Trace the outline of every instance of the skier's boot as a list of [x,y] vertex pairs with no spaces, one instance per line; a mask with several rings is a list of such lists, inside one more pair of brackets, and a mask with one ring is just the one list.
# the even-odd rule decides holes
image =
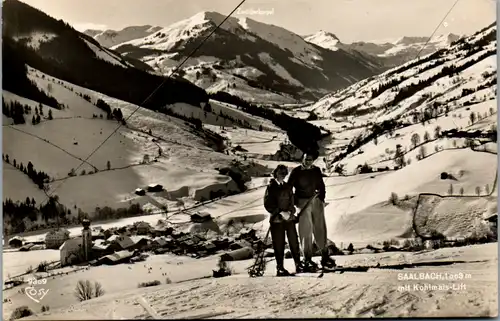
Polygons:
[[328,255],[324,255],[321,261],[321,265],[323,270],[333,269],[337,266],[335,260],[333,259]]
[[295,264],[295,272],[296,274],[300,273],[303,273],[304,271],[304,264],[300,261]]
[[318,271],[319,269],[318,265],[313,261],[310,258],[309,260],[305,260],[303,266],[303,272],[308,273],[314,273]]
[[280,266],[277,270],[277,275],[278,277],[291,276],[291,275],[285,268],[281,267]]

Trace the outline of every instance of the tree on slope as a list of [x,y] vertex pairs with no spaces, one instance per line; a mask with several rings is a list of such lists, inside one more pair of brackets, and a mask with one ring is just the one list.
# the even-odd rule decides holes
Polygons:
[[429,132],[426,131],[424,134],[424,141],[426,142],[430,141],[431,138]]
[[419,151],[420,159],[424,159],[425,158],[427,153],[426,150],[425,146],[421,146]]
[[470,120],[471,124],[474,124],[476,120],[476,116],[474,112],[471,112],[470,115]]
[[414,147],[416,147],[420,142],[420,135],[419,137],[418,133],[414,133],[411,138],[411,141]]
[[434,130],[435,137],[436,139],[440,138],[441,134],[441,128],[440,126],[436,126]]
[[396,147],[395,158],[395,162],[397,166],[401,168],[405,166],[406,164],[404,155],[402,150],[401,149],[401,145],[398,144]]

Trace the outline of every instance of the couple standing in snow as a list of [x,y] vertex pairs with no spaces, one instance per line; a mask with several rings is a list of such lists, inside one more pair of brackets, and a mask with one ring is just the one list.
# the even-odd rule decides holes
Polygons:
[[[291,274],[284,268],[285,234],[287,236],[290,250],[295,264],[296,273],[307,272],[314,272],[318,270],[317,264],[312,260],[313,254],[313,238],[322,255],[321,264],[323,268],[331,268],[335,266],[335,261],[329,255],[327,246],[327,231],[324,213],[325,187],[321,170],[312,164],[319,156],[317,152],[304,154],[302,164],[293,169],[287,183],[285,179],[289,172],[285,165],[278,165],[273,172],[273,177],[266,191],[264,199],[264,206],[271,215],[270,220],[270,229],[275,256],[277,263],[277,276],[287,276]],[[304,260],[300,261],[300,246],[301,244]],[[299,216],[295,215],[296,211],[295,205],[299,210]],[[298,223],[298,234],[294,224]]]

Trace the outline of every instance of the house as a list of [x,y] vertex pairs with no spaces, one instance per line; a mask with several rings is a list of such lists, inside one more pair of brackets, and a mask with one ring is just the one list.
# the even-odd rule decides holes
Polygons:
[[[103,232],[105,231],[100,231],[96,233],[97,234],[92,233],[92,240],[105,240],[107,238],[105,233]],[[110,236],[109,234],[108,238]]]
[[101,264],[109,265],[113,265],[122,263],[127,262],[133,257],[133,252],[125,250],[123,250],[109,255],[107,255],[99,259],[98,262]]
[[140,235],[145,235],[149,234],[152,230],[152,228],[149,223],[143,222],[139,222],[136,226],[137,234]]
[[14,248],[18,248],[22,246],[23,244],[23,239],[21,237],[17,236],[13,237],[8,241],[9,246]]
[[119,235],[112,235],[111,237],[106,240],[106,241],[109,245],[111,249],[120,251],[123,250],[127,249],[134,246],[135,245],[131,238],[129,236]]
[[166,239],[161,237],[157,237],[153,239],[151,245],[154,248],[162,248],[167,246],[168,244]]
[[163,191],[163,186],[159,184],[150,184],[149,186],[148,184],[147,191],[150,192],[159,192]]
[[200,213],[196,213],[190,216],[190,218],[193,223],[189,228],[189,233],[206,233],[212,231],[219,235],[221,232],[219,227],[213,219],[209,213],[201,212]]
[[76,238],[68,239],[61,245],[59,249],[60,253],[60,261],[61,267],[74,264],[79,263],[83,261],[83,255],[84,255],[82,246],[83,246],[83,237],[78,237]]
[[254,239],[256,236],[256,230],[249,228],[242,228],[236,237],[236,239]]
[[[95,257],[101,257],[110,254],[112,254],[114,251],[112,246],[104,240],[100,239],[99,239],[97,240],[96,240],[92,248],[92,251],[95,255]],[[115,246],[115,249],[119,249],[119,248]]]
[[210,214],[206,212],[198,212],[196,213],[191,215],[190,218],[191,222],[196,223],[201,223],[212,220],[212,218]]
[[61,228],[62,229],[57,229],[50,232],[46,234],[45,240],[46,248],[49,249],[59,249],[59,248],[65,241],[69,239],[70,232],[68,230]]
[[165,226],[158,226],[151,230],[151,234],[152,234],[155,236],[166,236],[171,235],[174,230],[174,228],[173,227]]
[[149,245],[151,242],[150,238],[146,236],[131,236],[130,238],[134,244],[131,248],[130,246],[129,249],[138,249],[136,250],[146,249]]
[[96,227],[92,227],[92,229],[91,229],[94,234],[94,232],[97,233],[102,232],[105,230],[100,226],[94,226]]
[[146,193],[146,191],[145,190],[141,188],[137,188],[135,191],[135,194],[140,196],[144,196]]

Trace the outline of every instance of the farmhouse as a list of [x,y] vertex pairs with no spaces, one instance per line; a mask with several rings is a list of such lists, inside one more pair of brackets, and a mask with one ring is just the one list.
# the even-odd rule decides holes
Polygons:
[[139,235],[144,235],[149,234],[152,230],[152,228],[149,223],[143,222],[139,222],[136,226],[138,236]]
[[211,231],[217,234],[221,234],[220,228],[219,227],[216,222],[212,219],[209,220],[204,222],[197,223],[193,223],[189,228],[189,233],[206,233]]
[[131,236],[130,238],[134,244],[132,244],[134,245],[128,248],[130,249],[135,249],[139,250],[147,248],[151,242],[150,238],[146,236]]
[[133,254],[134,253],[126,250],[124,250],[117,252],[100,258],[98,261],[101,264],[109,265],[113,265],[123,263],[128,261],[132,258]]
[[167,226],[163,225],[165,226],[158,226],[151,230],[151,234],[152,234],[155,236],[166,236],[171,235],[175,228]]
[[100,226],[96,226],[91,228],[92,233],[99,233],[104,232],[104,229]]
[[151,244],[152,248],[157,248],[166,247],[168,244],[165,238],[161,237],[157,237],[155,238],[154,238]]
[[149,186],[148,184],[147,191],[150,192],[159,192],[163,190],[163,186],[159,184],[150,184]]
[[106,236],[104,231],[100,231],[96,233],[94,233],[96,234],[92,233],[92,240],[96,240],[101,239],[103,240],[106,239]]
[[117,250],[119,251],[127,249],[133,246],[134,246],[134,242],[132,240],[129,236],[125,236],[113,235],[105,241],[109,243],[109,247],[113,250]]
[[92,252],[95,253],[95,257],[99,257],[114,253],[113,249],[109,243],[105,243],[106,241],[101,239],[97,239],[99,240],[96,240],[92,248]]
[[70,232],[68,230],[64,229],[60,228],[62,229],[57,229],[50,232],[46,234],[45,240],[46,248],[49,249],[59,249],[59,248],[65,241],[69,239]]
[[11,247],[18,248],[22,246],[23,244],[23,239],[18,236],[14,236],[16,237],[12,237],[8,242],[9,246]]
[[207,221],[212,220],[212,218],[210,214],[206,212],[198,212],[196,213],[191,215],[190,218],[191,222],[196,223],[202,223]]

